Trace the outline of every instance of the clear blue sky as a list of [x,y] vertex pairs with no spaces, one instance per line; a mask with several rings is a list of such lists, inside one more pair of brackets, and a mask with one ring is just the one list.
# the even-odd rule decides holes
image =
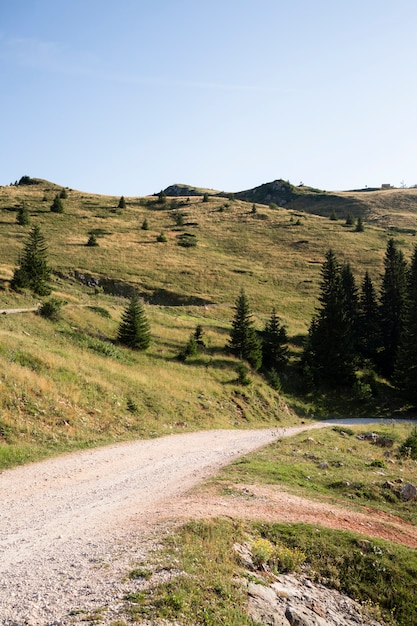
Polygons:
[[175,182],[229,191],[239,191],[279,178],[331,190],[376,186],[384,183],[413,185],[417,183],[417,0],[146,0],[0,0],[1,141],[0,184],[5,185],[25,175],[44,178],[65,186],[90,192],[128,196],[154,193]]

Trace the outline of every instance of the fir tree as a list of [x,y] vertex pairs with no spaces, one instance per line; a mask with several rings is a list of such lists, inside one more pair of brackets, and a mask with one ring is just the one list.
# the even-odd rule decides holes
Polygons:
[[118,203],[118,209],[125,209],[126,207],[126,202],[124,196],[121,196]]
[[360,215],[357,219],[355,230],[357,232],[362,232],[364,231],[364,227],[362,218]]
[[355,364],[354,335],[346,304],[346,293],[342,278],[342,272],[333,250],[328,250],[321,272],[321,289],[319,297],[320,306],[316,315],[311,322],[308,339],[302,359],[305,373],[310,377],[315,384],[321,384],[338,386],[351,384],[354,376]]
[[13,278],[11,282],[12,289],[19,289],[26,288],[30,289],[36,294],[42,296],[47,295],[52,291],[49,283],[51,271],[47,262],[47,246],[44,238],[40,230],[39,226],[35,225],[32,230],[21,257],[20,266],[15,269]]
[[230,334],[230,340],[228,346],[230,352],[240,359],[247,360],[256,371],[261,366],[262,358],[261,344],[255,330],[247,297],[243,289],[242,289],[235,305],[235,313]]
[[145,217],[142,223],[141,229],[144,230],[149,230],[149,226],[148,221]]
[[417,406],[417,244],[415,247],[407,277],[407,287],[403,319],[404,321],[400,341],[395,370],[395,379],[397,384],[406,397],[412,402],[414,406]]
[[88,240],[86,244],[86,246],[91,247],[98,247],[99,245],[97,238],[95,234],[96,233],[91,233]]
[[149,347],[151,339],[150,332],[150,326],[144,310],[143,305],[136,295],[133,295],[122,316],[122,320],[119,327],[118,334],[118,341],[126,346],[136,350],[145,350]]
[[30,221],[29,212],[25,204],[24,206],[19,207],[16,217],[16,222],[20,225],[28,225]]
[[283,370],[288,361],[287,333],[284,327],[280,322],[275,309],[273,309],[270,319],[268,321],[262,334],[262,363],[265,368],[279,372]]
[[359,300],[358,313],[358,351],[361,357],[375,362],[376,358],[379,341],[379,316],[377,299],[375,290],[371,279],[367,270],[362,283]]
[[50,208],[51,212],[58,213],[63,213],[64,211],[64,206],[62,201],[59,195],[56,195]]
[[388,242],[384,259],[384,266],[385,270],[382,283],[379,309],[380,315],[380,323],[381,349],[379,359],[379,363],[383,373],[387,376],[391,376],[394,369],[402,327],[406,289],[406,264],[402,252],[398,250],[395,241],[391,238]]

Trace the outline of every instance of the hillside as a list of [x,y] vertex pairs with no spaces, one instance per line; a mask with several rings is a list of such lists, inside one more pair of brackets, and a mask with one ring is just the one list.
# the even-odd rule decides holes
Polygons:
[[295,186],[286,181],[279,179],[247,190],[229,193],[183,185],[171,185],[165,189],[166,196],[194,196],[206,193],[212,196],[223,197],[233,197],[240,200],[268,205],[272,203],[285,208],[322,216],[329,217],[334,212],[339,219],[345,219],[349,213],[355,218],[360,216],[370,222],[386,228],[397,229],[409,229],[414,233],[416,232],[417,196],[417,189],[372,189],[332,192],[301,185]]
[[[307,415],[312,409],[302,399],[277,393],[259,374],[250,375],[255,383],[243,389],[236,382],[236,360],[225,353],[235,301],[241,287],[247,292],[257,328],[261,329],[274,306],[289,332],[291,355],[298,354],[316,304],[320,271],[326,250],[331,246],[340,258],[349,260],[359,282],[366,270],[379,282],[387,238],[395,234],[407,259],[414,245],[415,214],[412,209],[417,190],[357,193],[366,203],[365,232],[357,233],[342,220],[334,220],[289,206],[273,208],[257,201],[247,201],[210,195],[205,203],[201,195],[168,198],[163,204],[155,197],[126,199],[126,208],[118,209],[119,199],[65,188],[64,213],[51,213],[52,200],[64,188],[44,180],[32,179],[33,184],[0,187],[0,212],[1,216],[0,309],[33,307],[39,301],[28,293],[11,292],[8,285],[32,226],[38,223],[48,244],[48,261],[53,270],[53,295],[65,302],[61,321],[53,323],[32,312],[2,316],[0,329],[1,417],[0,425],[2,464],[8,464],[76,446],[94,445],[101,442],[201,428],[269,425]],[[154,340],[147,353],[134,353],[114,343],[120,318],[133,289],[143,296]],[[207,350],[184,364],[176,358],[198,323],[203,327]],[[22,226],[16,223],[17,209],[24,205],[30,211],[30,225]],[[91,233],[97,235],[98,247],[85,246]],[[392,208],[377,199],[390,197],[394,198]],[[164,232],[166,243],[156,240]]]

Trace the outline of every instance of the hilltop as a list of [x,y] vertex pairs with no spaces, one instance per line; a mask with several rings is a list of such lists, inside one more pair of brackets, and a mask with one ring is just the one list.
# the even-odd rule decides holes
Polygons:
[[171,185],[164,190],[167,196],[197,196],[205,193],[215,197],[231,197],[248,202],[253,202],[267,205],[274,204],[280,207],[322,216],[329,217],[334,213],[339,219],[344,219],[349,214],[356,218],[360,216],[368,221],[387,228],[394,228],[398,227],[409,228],[415,231],[415,219],[417,215],[417,189],[377,188],[368,188],[346,191],[327,191],[303,185],[296,186],[282,179],[278,179],[247,190],[234,192],[224,192],[185,185]]

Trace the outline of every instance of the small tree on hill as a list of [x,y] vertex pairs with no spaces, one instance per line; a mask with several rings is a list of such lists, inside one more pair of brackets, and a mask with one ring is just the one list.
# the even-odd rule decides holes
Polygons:
[[149,227],[148,220],[145,218],[142,223],[141,228],[143,230],[149,230]]
[[364,226],[363,221],[361,216],[360,215],[357,219],[355,230],[357,232],[363,232],[364,230]]
[[50,208],[51,212],[58,213],[63,213],[64,211],[64,206],[62,200],[59,196],[60,195],[56,195]]
[[126,207],[126,202],[124,196],[121,196],[118,203],[118,209],[125,209]]
[[99,245],[97,238],[97,236],[93,233],[91,233],[88,240],[86,244],[86,246],[91,247],[98,247]]
[[47,262],[47,246],[44,238],[40,230],[39,226],[35,225],[32,230],[21,257],[20,266],[15,269],[14,275],[11,284],[12,289],[30,289],[36,294],[42,296],[48,295],[52,290],[49,283],[51,271]]
[[118,341],[126,346],[136,350],[145,350],[149,347],[151,339],[150,332],[150,326],[144,310],[143,304],[136,295],[133,295],[129,304],[124,311],[118,332]]
[[30,221],[29,212],[25,204],[24,206],[19,207],[16,217],[16,222],[20,225],[28,225]]
[[64,188],[63,188],[60,193],[59,196],[62,199],[66,199],[68,195],[67,192],[68,191]]
[[262,365],[262,355],[261,344],[253,324],[252,316],[247,297],[243,289],[242,289],[235,305],[235,315],[232,324],[228,346],[230,352],[240,359],[247,360],[256,371]]

